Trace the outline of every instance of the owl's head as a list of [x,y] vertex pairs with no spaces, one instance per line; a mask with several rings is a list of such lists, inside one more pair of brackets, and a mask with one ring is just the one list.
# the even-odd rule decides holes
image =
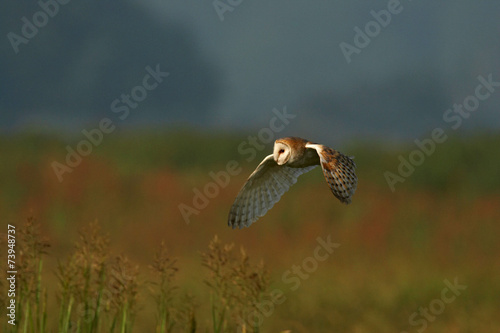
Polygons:
[[289,145],[284,142],[280,141],[276,141],[274,145],[274,147],[273,156],[278,165],[282,165],[286,163],[287,163],[291,156],[291,149]]

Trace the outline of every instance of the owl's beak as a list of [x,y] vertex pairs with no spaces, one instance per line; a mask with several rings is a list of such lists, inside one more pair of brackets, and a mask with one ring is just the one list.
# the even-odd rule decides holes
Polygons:
[[279,152],[275,152],[274,154],[274,158],[275,162],[279,165],[282,165],[283,163],[284,162],[280,162],[279,159],[280,154]]

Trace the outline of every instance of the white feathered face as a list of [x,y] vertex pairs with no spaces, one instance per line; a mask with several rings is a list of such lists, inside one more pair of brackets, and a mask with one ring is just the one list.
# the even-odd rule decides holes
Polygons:
[[289,146],[287,144],[280,142],[276,142],[274,146],[274,152],[273,150],[274,159],[277,163],[278,165],[282,165],[286,163],[290,158],[291,154],[291,150]]

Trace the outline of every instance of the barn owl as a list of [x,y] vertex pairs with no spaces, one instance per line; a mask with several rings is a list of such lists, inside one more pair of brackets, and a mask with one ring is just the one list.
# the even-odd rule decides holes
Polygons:
[[295,184],[299,176],[321,165],[325,178],[334,196],[343,203],[349,204],[357,186],[357,177],[355,173],[355,164],[352,159],[335,150],[320,144],[316,144],[304,139],[296,137],[289,137],[275,140],[273,154],[266,156],[249,177],[237,196],[230,210],[227,224],[233,228],[247,227],[266,214],[288,189],[291,185]]

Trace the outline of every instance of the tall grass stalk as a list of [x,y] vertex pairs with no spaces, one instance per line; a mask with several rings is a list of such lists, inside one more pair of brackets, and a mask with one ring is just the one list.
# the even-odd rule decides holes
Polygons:
[[[61,291],[61,312],[59,315],[59,328],[60,332],[66,332],[70,329],[86,333],[99,332],[100,316],[102,311],[101,306],[101,300],[106,281],[107,257],[109,240],[107,235],[103,235],[97,222],[89,224],[89,227],[81,230],[79,236],[80,240],[75,245],[75,250],[64,263],[59,262],[57,274]],[[83,310],[83,313],[74,313]],[[73,310],[76,305],[76,311]]]
[[253,265],[250,261],[244,248],[240,248],[239,255],[234,254],[234,244],[222,244],[216,235],[208,245],[208,252],[201,253],[202,259],[202,265],[209,269],[209,279],[204,280],[211,290],[211,299],[212,323],[213,331],[217,333],[236,330],[247,331],[252,326],[252,332],[259,332],[259,328],[257,325],[249,326],[240,318],[246,318],[251,311],[256,311],[259,303],[266,294],[270,283],[267,271],[262,261],[259,265]]
[[115,322],[121,318],[120,323],[120,332],[126,332],[132,329],[136,307],[138,292],[138,267],[130,262],[126,256],[117,256],[110,270],[108,287],[108,291],[111,295],[110,300],[115,313],[114,320]]
[[176,315],[173,303],[174,293],[177,288],[174,284],[173,280],[178,271],[177,263],[177,259],[169,256],[165,243],[163,241],[155,254],[153,263],[149,266],[156,278],[156,279],[152,284],[151,292],[156,301],[158,321],[156,331],[159,333],[171,332],[176,324]]
[[122,315],[121,328],[120,332],[122,333],[126,333],[127,323],[127,316],[128,306],[128,302],[125,302],[125,303],[122,309]]
[[23,331],[34,331],[44,333],[45,331],[46,305],[45,307],[46,300],[42,298],[42,281],[43,255],[47,254],[47,249],[49,245],[46,239],[42,238],[39,230],[39,226],[34,224],[34,218],[30,217],[21,230],[20,228],[18,241],[19,251],[18,259],[16,263],[17,269],[18,288],[17,309],[18,318],[16,320],[18,324],[22,323]]

